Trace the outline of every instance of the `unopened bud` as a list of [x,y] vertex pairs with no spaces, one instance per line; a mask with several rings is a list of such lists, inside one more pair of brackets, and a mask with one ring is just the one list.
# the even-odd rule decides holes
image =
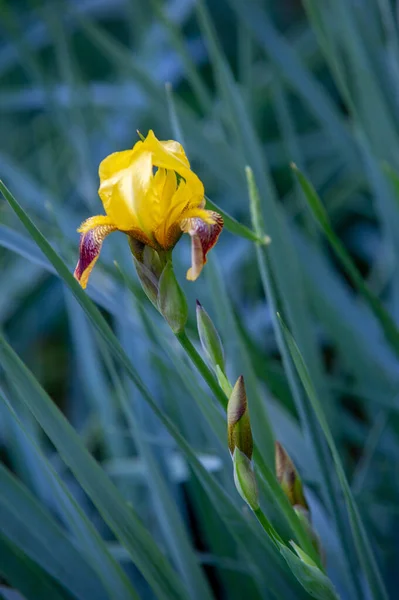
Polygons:
[[227,413],[228,435],[228,443],[230,452],[233,457],[236,447],[251,461],[253,450],[253,440],[252,435],[244,381],[243,377],[240,375],[233,389],[228,402]]
[[210,317],[197,299],[197,307],[196,311],[198,332],[203,350],[212,366],[216,369],[217,365],[224,372],[225,368],[224,361],[224,352],[220,337]]
[[143,289],[147,296],[156,308],[158,309],[157,303],[159,279],[163,268],[159,254],[156,250],[136,240],[130,236],[128,236],[129,244],[134,260],[137,274]]
[[292,506],[299,505],[308,511],[308,505],[304,495],[302,483],[298,473],[291,459],[281,444],[276,441],[275,446],[275,466],[277,478],[282,488],[289,500]]
[[258,489],[252,463],[250,459],[237,447],[236,447],[233,454],[234,478],[236,488],[240,495],[253,511],[255,511],[259,508]]
[[188,309],[186,299],[184,294],[176,279],[173,269],[172,263],[168,261],[162,272],[159,280],[157,305],[159,310],[166,320],[175,334],[181,333],[184,329],[187,321],[188,313]]

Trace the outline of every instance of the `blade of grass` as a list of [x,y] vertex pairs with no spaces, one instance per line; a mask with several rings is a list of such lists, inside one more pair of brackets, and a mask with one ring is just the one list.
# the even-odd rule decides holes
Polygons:
[[339,454],[321,404],[317,396],[302,356],[294,339],[280,318],[282,331],[299,376],[324,435],[330,450],[347,508],[356,550],[372,595],[375,600],[388,600],[388,596],[366,531],[343,468]]
[[107,381],[104,376],[93,337],[93,333],[86,316],[81,308],[77,307],[71,293],[65,292],[66,306],[70,324],[73,349],[76,356],[75,360],[76,366],[75,371],[79,376],[82,391],[92,406],[95,413],[99,415],[105,444],[105,451],[108,455],[113,457],[126,456],[128,449],[123,435],[117,407]]
[[306,106],[326,129],[336,145],[338,151],[343,153],[348,163],[352,163],[355,155],[354,145],[350,138],[343,122],[331,100],[320,84],[316,81],[303,64],[295,52],[281,34],[277,31],[264,9],[258,4],[251,0],[244,5],[238,0],[228,0],[239,19],[245,22],[259,45],[263,48],[274,64],[278,72],[283,74],[284,78],[303,100]]
[[165,27],[172,43],[183,62],[185,74],[195,94],[197,100],[204,114],[212,113],[212,99],[209,91],[204,83],[192,58],[186,48],[186,43],[181,30],[168,15],[164,4],[158,0],[151,0],[151,4],[157,17]]
[[[186,586],[187,592],[187,597],[193,600],[211,600],[211,591],[198,562],[198,558],[195,554],[185,526],[166,477],[162,475],[161,466],[155,455],[155,451],[149,443],[151,419],[148,419],[149,407],[142,404],[142,398],[137,394],[133,401],[128,401],[131,396],[129,387],[123,385],[118,375],[108,351],[104,348],[103,352],[107,354],[107,366],[117,394],[119,402],[134,441],[147,473],[146,481],[149,488],[154,508],[155,517],[158,521],[166,546],[177,569]],[[127,354],[135,350],[130,333],[125,328],[125,339],[120,341],[124,344]]]
[[[198,0],[196,7],[200,25],[203,31],[216,72],[219,78],[225,104],[230,116],[232,131],[246,163],[253,168],[262,196],[265,200],[262,207],[272,242],[269,247],[273,274],[291,325],[300,342],[317,389],[323,397],[328,398],[328,392],[324,379],[324,375],[316,341],[310,334],[312,327],[309,311],[302,289],[302,277],[301,270],[285,216],[277,201],[277,194],[264,158],[264,154],[256,132],[243,103],[240,91],[236,85],[221,49],[204,1]],[[334,416],[331,410],[329,417],[333,422]],[[330,402],[326,401],[327,406],[333,406]]]
[[15,544],[24,555],[34,561],[55,580],[59,581],[74,597],[85,600],[90,597],[106,600],[107,596],[91,568],[71,542],[66,534],[46,512],[31,493],[4,467],[0,465],[0,483],[2,492],[0,499],[0,531],[11,543]]
[[18,548],[4,536],[0,533],[0,573],[6,580],[23,594],[25,600],[38,600],[38,598],[51,598],[51,600],[71,600],[71,596],[65,592],[39,567]]
[[219,212],[222,216],[224,221],[224,225],[227,230],[231,233],[238,236],[242,237],[251,241],[262,245],[266,245],[270,242],[270,238],[266,234],[262,237],[260,237],[254,233],[251,229],[240,223],[207,197],[205,197],[206,201],[206,208]]
[[387,340],[397,355],[399,356],[399,331],[392,317],[384,307],[380,301],[369,289],[347,251],[339,238],[335,233],[331,225],[327,214],[322,203],[313,186],[299,169],[295,165],[291,165],[301,186],[313,215],[321,228],[336,254],[347,274],[355,286],[367,301],[381,325]]
[[[329,507],[337,528],[341,544],[347,551],[347,556],[352,557],[351,549],[347,535],[346,524],[343,518],[338,495],[330,475],[330,465],[331,461],[327,453],[327,449],[316,421],[309,406],[304,401],[290,357],[276,318],[277,306],[276,296],[272,282],[268,258],[261,248],[257,248],[257,255],[258,263],[265,294],[271,306],[272,321],[276,339],[295,404],[303,427],[311,444],[318,461],[319,473],[321,484],[321,489],[325,503]],[[246,171],[248,180],[248,186],[252,219],[254,227],[261,233],[264,227],[260,207],[260,198],[254,177],[251,169],[247,167]],[[347,582],[351,589],[351,594],[361,599],[361,592],[356,575],[357,564],[350,558],[351,567],[347,569],[346,576]]]
[[[121,568],[109,553],[102,539],[88,519],[54,469],[44,456],[19,419],[7,398],[0,391],[0,396],[25,439],[34,460],[39,463],[44,477],[49,487],[53,492],[56,503],[68,527],[75,536],[77,544],[81,547],[86,554],[88,561],[96,571],[100,580],[104,581],[104,587],[111,596],[115,595],[119,598],[129,600],[137,600],[138,596]],[[59,531],[57,526],[47,523],[40,507],[34,501],[28,504],[28,494],[25,494],[26,498],[21,495],[22,488],[18,489],[16,481],[12,490],[10,486],[11,480],[8,478],[9,487],[7,498],[13,498],[13,505],[18,515],[26,514],[33,507],[37,510],[34,515],[25,517],[24,522],[37,524],[39,531],[38,536],[40,540],[45,540],[45,547],[57,549],[50,555],[57,558],[66,542],[70,542],[68,538],[64,539],[55,539],[65,533]],[[61,573],[66,579],[66,584],[78,583],[83,585],[85,578],[78,572],[79,562],[76,567],[70,558],[61,555],[59,560],[61,564]],[[81,598],[85,600],[89,597],[97,598],[106,597],[104,592],[100,595],[98,591],[85,590]],[[51,562],[47,557],[42,567],[48,570],[47,564]],[[5,469],[1,474],[3,480],[7,473]],[[83,566],[82,555],[78,558]],[[72,573],[67,573],[67,568],[71,569]]]
[[[233,526],[240,518],[240,509],[227,493],[225,488],[211,476],[189,444],[178,430],[176,426],[155,404],[151,406],[154,413],[173,438],[203,488],[220,519],[224,522],[237,544],[237,547],[241,549],[246,562],[253,565],[254,569],[264,568],[263,551],[268,555],[268,560],[274,565],[275,573],[268,572],[267,577],[270,581],[275,579],[280,580],[280,571],[281,563],[276,555],[275,548],[270,539],[264,536],[254,520],[247,521],[244,528]],[[255,536],[256,541],[261,545],[262,552],[255,555],[260,557],[255,565],[252,555],[247,553],[243,544],[244,539],[248,542],[248,535]],[[107,355],[105,346],[102,351]],[[115,372],[112,366],[110,372]],[[104,342],[99,341],[104,347]],[[289,593],[285,590],[284,594]]]
[[139,517],[127,505],[105,473],[84,447],[78,435],[70,425],[2,336],[0,334],[0,362],[6,370],[13,387],[18,391],[19,395],[53,443],[62,457],[110,527],[125,546],[134,562],[155,592],[165,598],[185,598],[186,594],[175,573],[142,524]]
[[259,455],[270,467],[274,465],[274,432],[267,412],[266,397],[261,391],[248,351],[237,324],[235,315],[228,289],[215,256],[211,256],[207,270],[206,275],[212,295],[212,300],[219,322],[223,324],[222,332],[226,337],[226,346],[229,350],[230,358],[234,367],[234,377],[244,376],[246,386],[250,412],[252,420],[252,427],[255,441],[259,451]]

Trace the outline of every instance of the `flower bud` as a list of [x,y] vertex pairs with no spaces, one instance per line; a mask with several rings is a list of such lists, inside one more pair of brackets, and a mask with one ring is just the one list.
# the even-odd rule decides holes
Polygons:
[[210,317],[197,299],[197,308],[196,310],[198,331],[202,347],[204,352],[212,366],[216,369],[217,365],[224,372],[225,368],[224,359],[224,350],[218,333]]
[[175,334],[181,333],[184,329],[188,316],[188,309],[186,299],[184,294],[176,279],[171,261],[168,261],[166,265],[163,269],[159,280],[157,304],[159,310],[166,320]]
[[258,489],[252,463],[250,459],[237,447],[235,447],[233,455],[234,475],[235,486],[240,495],[253,511],[255,511],[259,508]]
[[277,479],[293,507],[297,505],[307,510],[309,509],[304,494],[301,480],[297,471],[291,459],[281,444],[276,441],[275,446],[275,466]]
[[129,244],[133,257],[137,274],[143,289],[147,296],[155,307],[158,309],[157,303],[159,279],[162,272],[162,263],[158,252],[154,249],[141,243],[130,236],[128,236]]
[[229,400],[227,408],[228,442],[230,452],[233,457],[236,447],[251,461],[253,448],[253,442],[246,394],[243,377],[240,375],[234,387]]

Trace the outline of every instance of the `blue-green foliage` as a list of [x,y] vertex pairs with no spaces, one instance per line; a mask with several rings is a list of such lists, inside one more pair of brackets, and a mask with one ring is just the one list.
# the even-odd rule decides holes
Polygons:
[[[26,599],[213,598],[293,599],[309,597],[309,589],[326,589],[346,600],[394,597],[398,586],[398,442],[399,193],[399,47],[398,20],[389,0],[314,0],[274,2],[228,0],[20,1],[0,5],[0,177],[3,182],[0,208],[0,518],[0,596],[8,599],[11,585]],[[72,278],[80,241],[76,229],[86,217],[104,212],[97,194],[99,161],[112,152],[129,148],[151,127],[159,139],[179,139],[205,186],[207,199],[226,213],[224,231],[197,283],[183,279],[190,262],[189,240],[184,235],[173,253],[175,274],[188,299],[188,335],[200,353],[194,306],[197,297],[213,320],[223,344],[228,376],[233,384],[241,373],[245,378],[255,444],[254,458],[262,509],[284,542],[306,543],[298,521],[272,475],[274,438],[286,447],[303,479],[315,527],[325,554],[327,575],[308,585],[313,567],[301,570],[301,560],[269,538],[236,492],[227,444],[223,391],[214,395],[188,360],[187,354],[141,290],[125,237],[117,232],[108,237],[85,293]],[[251,166],[260,204],[250,209],[245,167]],[[272,239],[269,245],[258,244],[266,235]]]

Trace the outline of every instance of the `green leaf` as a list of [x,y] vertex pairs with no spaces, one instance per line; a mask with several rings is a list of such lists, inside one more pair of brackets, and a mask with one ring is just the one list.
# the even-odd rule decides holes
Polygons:
[[224,222],[224,226],[227,230],[233,234],[244,238],[254,242],[263,245],[268,245],[271,241],[270,237],[266,235],[260,236],[255,233],[250,229],[244,225],[240,223],[207,197],[206,198],[206,208],[217,212],[221,214],[223,218]]
[[277,542],[281,552],[291,570],[300,583],[312,598],[319,600],[337,600],[338,596],[330,580],[315,564],[310,561],[306,561],[300,558],[285,545]]
[[310,208],[316,220],[322,229],[346,272],[355,286],[367,301],[381,325],[387,339],[398,356],[399,356],[399,331],[392,317],[384,307],[379,299],[370,290],[364,281],[362,276],[353,262],[349,254],[340,240],[333,230],[329,220],[328,215],[322,203],[313,186],[299,169],[295,165],[291,165],[296,175],[307,200]]
[[387,593],[366,531],[346,477],[336,445],[320,402],[313,387],[306,365],[291,333],[280,319],[282,330],[296,368],[303,386],[306,391],[312,407],[329,447],[333,460],[335,468],[342,490],[347,508],[353,537],[358,556],[369,585],[372,596],[375,600],[388,599]]
[[175,573],[133,510],[128,507],[125,501],[102,469],[86,450],[78,435],[5,340],[0,334],[0,361],[12,383],[21,398],[39,423],[94,504],[117,537],[124,545],[138,568],[157,594],[166,598],[186,598],[185,592]]
[[29,558],[15,545],[0,533],[0,573],[6,580],[23,594],[26,600],[36,600],[48,598],[52,600],[70,600],[71,596],[63,591],[49,575],[48,575]]
[[[164,537],[164,543],[169,550],[172,558],[189,592],[189,597],[195,600],[211,600],[212,595],[204,573],[200,567],[197,554],[193,548],[175,500],[168,487],[167,480],[162,474],[161,468],[155,456],[155,452],[147,439],[149,435],[147,420],[148,412],[143,410],[142,406],[129,402],[128,390],[123,387],[110,356],[108,356],[107,365],[133,439],[148,474],[147,479],[154,508],[154,513]],[[108,350],[104,347],[104,352],[108,354]]]
[[[277,308],[276,292],[272,280],[269,257],[263,252],[261,248],[257,248],[257,258],[265,295],[270,301],[272,321],[278,347],[281,354],[283,364],[300,419],[301,424],[311,441],[314,454],[318,462],[323,495],[327,506],[331,509],[341,540],[342,546],[348,548],[346,525],[342,513],[333,481],[330,474],[330,460],[326,446],[319,430],[315,416],[304,400],[302,392],[299,386],[298,380],[276,316]],[[252,220],[255,229],[260,232],[264,230],[263,220],[261,212],[260,197],[254,176],[251,168],[247,166],[246,170]],[[307,543],[306,550],[316,560],[315,552],[306,535],[305,539]],[[348,567],[346,575],[349,586],[354,575]],[[288,507],[284,503],[286,516],[292,521],[292,516]],[[353,583],[353,588],[357,585]]]
[[[10,537],[14,533],[13,541],[18,545],[22,539],[26,544],[21,549],[38,563],[54,577],[60,580],[67,589],[73,590],[75,595],[83,600],[88,597],[107,598],[98,580],[103,581],[106,590],[122,599],[137,600],[137,595],[128,579],[118,563],[110,555],[104,542],[53,468],[43,455],[4,395],[0,392],[0,397],[3,401],[26,443],[32,459],[39,464],[44,481],[52,491],[60,511],[82,550],[81,555],[71,543],[68,536],[43,510],[32,495],[12,478],[6,469],[0,469],[1,488],[8,491],[0,502],[3,506],[0,516],[0,529]],[[89,565],[97,572],[97,580]],[[13,519],[16,525],[9,531]]]
[[77,598],[85,600],[89,597],[93,597],[106,600],[107,596],[95,574],[85,559],[71,542],[66,534],[43,509],[33,495],[7,471],[4,467],[0,466],[0,483],[2,491],[0,502],[0,531],[28,557],[33,560],[52,577],[57,580]]

